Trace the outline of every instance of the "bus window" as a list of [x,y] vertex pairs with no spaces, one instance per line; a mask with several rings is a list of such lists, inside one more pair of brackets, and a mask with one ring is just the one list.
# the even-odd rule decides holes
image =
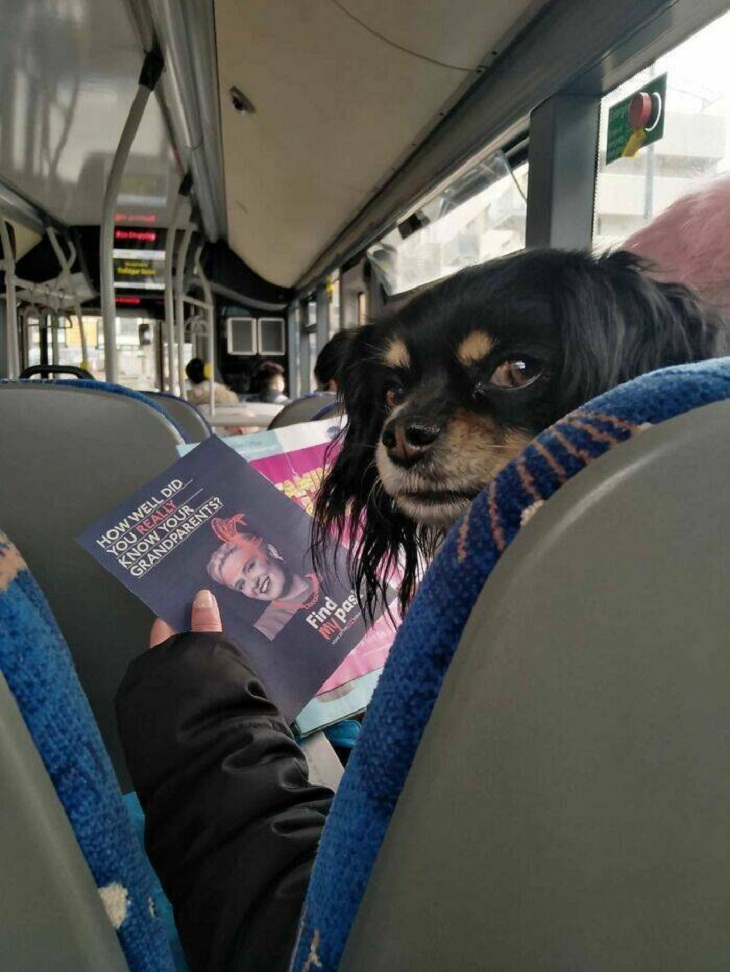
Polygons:
[[[145,318],[121,317],[116,320],[119,373],[119,383],[136,390],[154,389],[158,384],[155,359],[155,343],[158,333],[157,322]],[[105,381],[104,354],[104,337],[100,316],[83,314],[83,318],[88,350],[88,368],[95,378],[101,381]],[[61,315],[61,323],[66,325],[58,329],[58,364],[78,365],[81,358],[81,335],[76,318],[73,314],[66,318]],[[36,365],[41,362],[40,329],[37,317],[29,314],[28,325],[28,344],[27,365]],[[192,345],[185,344],[185,361],[192,357]],[[48,344],[50,350],[52,340],[49,333]]]
[[402,293],[471,265],[521,249],[525,244],[528,163],[524,162],[513,170],[501,150],[473,163],[455,176],[449,185],[415,211],[396,228],[368,251],[368,255],[387,284],[389,294]]
[[[727,52],[730,45],[730,16],[728,12],[606,96],[602,101],[594,231],[594,243],[599,249],[618,244],[650,221],[677,199],[693,191],[705,181],[730,169],[730,73],[727,66]],[[606,163],[608,114],[611,107],[641,89],[642,85],[667,73],[665,128],[663,138],[640,149],[635,156]]]

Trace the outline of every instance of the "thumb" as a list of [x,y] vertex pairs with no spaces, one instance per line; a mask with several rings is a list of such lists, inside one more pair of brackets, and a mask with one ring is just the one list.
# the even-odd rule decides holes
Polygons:
[[202,590],[197,593],[193,602],[191,620],[191,630],[195,632],[222,632],[222,626],[219,609],[215,598],[209,590]]
[[161,644],[176,633],[171,626],[161,619],[157,618],[154,623],[150,632],[149,647],[155,647]]

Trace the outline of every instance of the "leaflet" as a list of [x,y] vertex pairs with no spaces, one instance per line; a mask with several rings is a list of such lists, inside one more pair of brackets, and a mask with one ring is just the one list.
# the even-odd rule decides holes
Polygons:
[[[77,538],[80,545],[158,615],[179,631],[189,630],[189,610],[195,593],[203,587],[212,590],[219,602],[225,635],[237,644],[288,721],[292,722],[367,635],[354,592],[347,581],[346,550],[336,547],[321,577],[314,571],[310,551],[310,519],[301,500],[317,486],[311,478],[293,489],[301,495],[290,497],[216,436],[198,446]],[[352,677],[371,671],[370,665],[356,664]],[[320,463],[322,455],[305,457],[308,465]],[[268,469],[269,477],[285,482],[275,470]],[[282,463],[284,455],[267,460]],[[293,468],[289,460],[284,472]]]

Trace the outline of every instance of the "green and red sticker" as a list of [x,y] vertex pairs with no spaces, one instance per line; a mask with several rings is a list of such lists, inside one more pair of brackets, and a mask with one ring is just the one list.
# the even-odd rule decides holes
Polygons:
[[613,106],[609,111],[606,153],[606,161],[607,165],[619,158],[631,158],[643,147],[657,141],[664,136],[667,73],[643,86],[640,90]]

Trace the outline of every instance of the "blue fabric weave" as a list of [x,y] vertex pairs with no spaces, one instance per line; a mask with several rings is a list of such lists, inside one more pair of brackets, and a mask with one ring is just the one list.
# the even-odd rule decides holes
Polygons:
[[453,528],[427,574],[396,638],[329,816],[315,864],[292,964],[293,972],[335,972],[380,846],[447,670],[472,609],[493,567],[533,510],[587,464],[645,428],[707,404],[730,398],[730,358],[674,368],[641,377],[598,397],[542,434],[477,497],[467,515]]
[[70,652],[42,594],[15,547],[0,532],[0,667],[56,790],[97,886],[127,900],[117,933],[131,972],[173,972],[174,967],[163,924],[154,905],[154,877],[133,832],[111,764],[86,698],[77,679]]

